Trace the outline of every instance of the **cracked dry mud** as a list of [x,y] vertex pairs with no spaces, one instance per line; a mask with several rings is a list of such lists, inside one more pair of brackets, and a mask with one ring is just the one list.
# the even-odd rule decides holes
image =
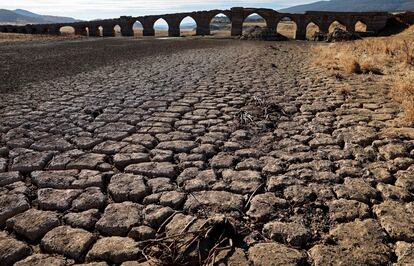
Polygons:
[[178,263],[220,265],[407,265],[414,261],[414,129],[402,125],[400,108],[377,83],[357,77],[352,78],[352,92],[344,95],[339,89],[344,84],[312,65],[309,43],[261,43],[236,41],[231,45],[181,51],[167,55],[156,55],[53,80],[29,84],[15,91],[0,94],[0,265],[70,265],[87,263],[91,265],[154,265]]

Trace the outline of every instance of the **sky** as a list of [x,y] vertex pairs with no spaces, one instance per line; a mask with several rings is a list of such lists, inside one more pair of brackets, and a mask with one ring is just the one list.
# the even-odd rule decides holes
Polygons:
[[221,0],[101,0],[99,1],[85,0],[0,0],[0,9],[25,9],[39,14],[46,15],[66,16],[84,20],[88,20],[102,18],[116,18],[123,15],[133,16],[150,15],[182,12],[197,11],[215,9],[225,9],[233,7],[260,7],[278,9],[313,2],[317,0]]

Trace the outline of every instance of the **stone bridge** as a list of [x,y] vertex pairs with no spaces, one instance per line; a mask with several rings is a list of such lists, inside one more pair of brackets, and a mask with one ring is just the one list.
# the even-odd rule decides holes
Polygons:
[[22,26],[8,25],[0,25],[0,32],[59,35],[62,27],[70,26],[74,28],[76,35],[113,37],[111,36],[115,36],[115,27],[120,26],[122,36],[134,36],[133,25],[137,22],[141,23],[143,30],[143,36],[154,36],[155,32],[154,25],[157,20],[164,19],[168,25],[168,34],[171,38],[180,36],[180,24],[184,18],[189,17],[193,19],[196,23],[196,35],[210,35],[210,25],[214,17],[221,14],[227,16],[231,22],[231,36],[238,36],[242,34],[243,27],[243,23],[247,17],[253,14],[257,14],[263,17],[269,29],[276,31],[278,23],[287,17],[296,24],[296,39],[302,40],[306,39],[306,33],[307,27],[310,23],[314,23],[319,27],[319,31],[327,33],[331,24],[337,22],[345,26],[348,31],[355,31],[356,24],[360,22],[366,25],[366,32],[377,33],[385,27],[388,20],[396,16],[389,13],[381,12],[324,12],[314,11],[301,14],[280,13],[272,9],[254,8],[241,8],[237,7],[229,10],[216,10],[185,13],[145,16],[135,17],[125,16],[115,19],[111,19],[70,23],[46,24],[34,24]]

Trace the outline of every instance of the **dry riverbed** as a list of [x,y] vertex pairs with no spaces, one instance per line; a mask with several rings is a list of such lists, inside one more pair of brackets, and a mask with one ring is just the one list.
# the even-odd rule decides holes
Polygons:
[[350,76],[345,81],[312,63],[311,44],[303,42],[273,43],[191,39],[165,40],[144,40],[116,38],[1,44],[0,143],[0,265],[69,265],[93,262],[97,265],[315,265],[404,265],[414,261],[414,176],[414,130],[405,124],[400,105],[392,100],[387,90],[373,78]]

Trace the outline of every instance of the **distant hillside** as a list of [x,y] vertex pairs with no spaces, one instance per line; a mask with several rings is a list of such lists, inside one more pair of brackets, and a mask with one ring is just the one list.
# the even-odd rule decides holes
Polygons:
[[43,15],[38,14],[25,10],[20,9],[12,10],[0,9],[0,24],[16,24],[20,25],[31,24],[36,24],[59,23],[67,23],[80,21],[73,18],[67,17],[63,17]]
[[296,13],[302,13],[308,11],[327,11],[350,12],[361,12],[378,11],[393,12],[410,11],[414,11],[414,0],[331,0],[329,1],[321,1],[309,4],[296,6],[280,10],[281,12]]

